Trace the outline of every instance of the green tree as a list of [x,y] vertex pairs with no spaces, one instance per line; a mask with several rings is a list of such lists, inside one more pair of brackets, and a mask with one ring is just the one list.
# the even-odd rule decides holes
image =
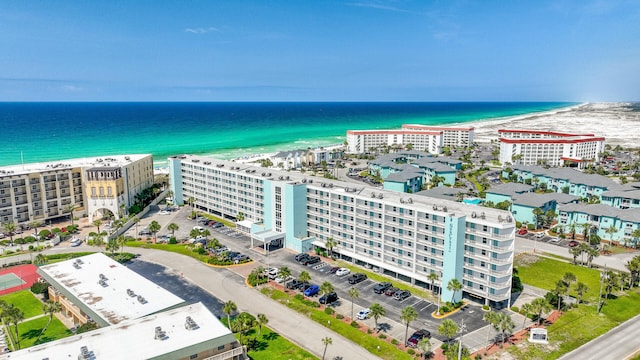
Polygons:
[[551,311],[552,308],[550,304],[543,298],[537,298],[531,302],[532,309],[533,313],[535,313],[537,317],[538,324],[539,326],[542,322],[542,315],[547,312]]
[[[10,326],[9,331],[10,335],[14,337],[13,341],[17,349],[21,349],[20,341],[20,337],[18,324],[24,319],[24,312],[18,308],[13,304],[12,304],[5,307],[2,312],[2,320]],[[13,333],[11,330],[11,326],[13,326]]]
[[310,282],[311,278],[309,273],[306,271],[302,271],[298,277],[298,280],[303,283],[307,283]]
[[587,285],[581,282],[579,282],[576,284],[576,288],[575,290],[577,294],[577,298],[578,304],[580,304],[582,299],[583,295],[588,292],[589,289]]
[[556,310],[560,311],[561,306],[562,302],[562,298],[568,291],[568,287],[566,283],[562,280],[558,280],[555,284],[554,293],[556,294],[558,303],[558,309]]
[[515,324],[509,314],[500,312],[502,313],[497,313],[495,320],[493,324],[494,329],[500,333],[501,337],[501,347],[503,347],[505,341],[508,337],[511,332],[515,328]]
[[593,259],[596,257],[598,257],[600,254],[598,249],[595,249],[591,247],[589,247],[587,251],[587,263],[588,267],[591,267]]
[[246,312],[241,312],[235,319],[233,324],[235,329],[239,334],[239,341],[242,345],[242,337],[247,330],[249,330],[255,326],[257,322],[254,316]]
[[244,220],[245,218],[245,214],[243,212],[239,212],[236,216],[236,221],[238,221],[239,222]]
[[520,310],[521,310],[521,312],[524,316],[522,328],[524,329],[526,324],[526,320],[528,319],[529,315],[529,314],[533,313],[532,305],[530,303],[527,303],[523,304]]
[[[39,234],[38,232],[38,228],[43,226],[43,222],[39,220],[34,220],[29,223],[29,227],[32,229],[34,229],[34,234]],[[37,236],[36,237],[37,246],[39,246],[39,242],[40,238],[41,237]]]
[[630,287],[632,288],[638,281],[640,277],[640,256],[636,255],[630,261],[629,259],[625,265],[625,266],[629,272],[630,276]]
[[427,278],[431,283],[431,290],[434,295],[435,293],[435,280],[436,282],[439,278],[438,274],[435,272],[430,272]]
[[351,299],[351,319],[355,318],[354,317],[353,312],[354,314],[354,299],[358,298],[359,296],[359,290],[354,287],[353,287],[348,290],[348,294]]
[[638,245],[638,241],[640,238],[640,229],[635,229],[631,234],[631,236],[633,240],[633,244],[636,249]]
[[326,353],[328,345],[332,344],[332,338],[330,337],[326,337],[321,340],[323,345],[324,345],[324,349],[322,359],[324,360],[325,358]]
[[175,231],[179,230],[179,228],[180,228],[178,224],[172,222],[167,225],[167,230],[171,231],[171,237],[175,237]]
[[285,267],[280,268],[277,275],[286,281],[291,275],[291,271],[288,267],[284,266]]
[[613,236],[616,232],[617,234],[618,229],[616,226],[612,225],[609,226],[609,227],[605,229],[605,231],[609,236],[610,243],[608,244],[611,246],[613,246]]
[[100,233],[100,228],[103,223],[102,220],[98,219],[94,220],[92,224],[97,228],[97,233]]
[[417,347],[419,351],[420,351],[423,358],[426,359],[428,358],[431,352],[431,349],[432,345],[429,338],[428,337],[424,337],[418,342]]
[[161,227],[161,225],[155,220],[151,222],[149,226],[149,231],[153,234],[154,238],[154,241],[157,240],[157,232],[160,231]]
[[543,216],[544,216],[544,211],[540,208],[534,208],[532,211],[533,216],[534,214],[535,224],[535,228],[538,229],[540,228],[540,224]]
[[386,311],[384,307],[378,303],[374,303],[369,306],[370,311],[370,315],[374,318],[375,325],[375,328],[378,329],[378,320],[386,314]]
[[127,241],[127,237],[123,235],[119,235],[116,239],[116,243],[120,251],[124,251],[124,246],[125,246]]
[[452,297],[451,302],[453,303],[455,299],[456,292],[462,290],[463,287],[459,280],[455,278],[453,278],[448,282],[447,286],[447,290],[452,291]]
[[258,335],[262,334],[261,333],[262,326],[267,324],[269,322],[268,318],[265,314],[261,313],[257,314],[257,319],[259,327],[259,330]]
[[447,341],[448,344],[452,338],[457,334],[459,329],[457,324],[453,321],[450,319],[446,319],[439,325],[438,329],[438,333],[443,336],[444,336]]
[[36,256],[33,263],[37,266],[43,265],[47,263],[48,260],[47,259],[46,255],[40,253],[36,255]]
[[16,229],[16,224],[12,222],[6,222],[2,224],[2,229],[5,234],[9,235],[11,245],[13,245],[14,244],[13,239]]
[[329,257],[333,257],[333,248],[338,244],[336,240],[335,240],[331,237],[330,237],[326,240],[325,245],[326,247],[329,252]]
[[406,307],[402,309],[400,317],[401,321],[405,324],[405,344],[407,343],[408,337],[408,329],[410,325],[410,323],[414,321],[418,318],[418,314],[416,310],[411,306],[406,306]]
[[577,265],[577,257],[581,255],[583,253],[583,249],[581,247],[577,246],[573,247],[570,247],[568,251],[572,256],[574,265]]
[[116,240],[117,239],[109,239],[106,245],[105,250],[111,252],[112,256],[118,250],[119,246],[119,245]]
[[47,302],[43,304],[42,308],[43,312],[49,315],[49,319],[47,323],[40,333],[35,342],[37,344],[41,337],[46,331],[48,327],[51,323],[53,319],[54,314],[61,311],[62,308],[60,303],[52,301],[47,301]]
[[231,314],[232,314],[237,311],[237,306],[233,301],[229,300],[224,304],[223,308],[223,312],[227,315],[228,325],[229,329],[231,329],[231,325],[230,318]]
[[320,291],[321,291],[323,295],[330,293],[334,291],[334,287],[333,286],[329,281],[324,281],[320,287]]
[[76,209],[77,209],[76,204],[68,204],[63,208],[63,212],[65,213],[69,213],[70,220],[72,225],[74,225],[74,218],[73,214]]
[[487,339],[486,341],[488,345],[489,343],[489,339],[491,334],[490,329],[491,331],[491,326],[496,322],[497,316],[498,313],[491,311],[487,312],[483,315],[483,320],[489,323],[490,327],[488,327],[487,335]]
[[562,280],[567,286],[567,293],[570,292],[571,285],[575,282],[577,281],[576,275],[570,272],[566,272],[562,279]]

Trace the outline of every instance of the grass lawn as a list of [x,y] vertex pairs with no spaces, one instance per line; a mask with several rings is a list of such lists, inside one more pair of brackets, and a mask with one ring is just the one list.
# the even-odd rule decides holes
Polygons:
[[[529,254],[525,254],[525,258],[520,255],[516,257],[514,264],[517,270],[522,283],[548,290],[553,290],[557,281],[562,279],[565,273],[570,272],[576,276],[578,282],[585,283],[589,289],[587,293],[583,295],[583,300],[590,302],[597,301],[599,286],[600,273],[598,270],[572,264],[561,261],[539,257]],[[570,295],[576,297],[577,295],[573,289],[576,287],[574,282]],[[529,262],[535,258],[535,262]]]
[[[257,337],[256,347],[248,351],[248,355],[255,360],[291,360],[318,359],[314,355],[301,348],[267,327],[263,326],[260,336],[256,330],[252,330],[243,336],[243,338],[250,337],[248,338]],[[239,334],[234,335],[239,339]]]
[[25,319],[42,314],[43,314],[42,307],[43,303],[39,300],[28,290],[23,290],[4,295],[0,299],[4,300],[8,304],[14,304],[18,308],[24,312],[24,317]]
[[192,251],[188,244],[156,244],[148,243],[145,241],[133,241],[129,242],[128,241],[126,246],[163,250],[177,253],[191,257],[203,262],[206,263],[210,257],[209,255],[200,255]]
[[[34,345],[37,338],[49,320],[49,316],[44,316],[33,320],[21,323],[18,326],[21,340],[20,344],[23,349]],[[38,343],[39,344],[67,337],[74,334],[70,331],[54,316],[53,320],[41,338]]]

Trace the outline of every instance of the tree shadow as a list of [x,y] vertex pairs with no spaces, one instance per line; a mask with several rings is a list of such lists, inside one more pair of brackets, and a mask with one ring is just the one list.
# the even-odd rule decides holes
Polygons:
[[391,329],[391,325],[387,323],[378,323],[378,327],[376,329],[377,332],[387,332]]
[[37,338],[40,334],[42,331],[42,329],[31,329],[31,330],[24,332],[20,334],[21,339],[30,339]]
[[263,336],[261,337],[268,341],[272,341],[280,337],[281,336],[277,333],[273,332],[270,333],[261,335]]

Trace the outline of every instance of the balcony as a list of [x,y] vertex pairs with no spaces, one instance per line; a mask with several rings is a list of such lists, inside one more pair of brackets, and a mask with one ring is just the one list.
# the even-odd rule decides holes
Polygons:
[[233,359],[238,356],[238,359],[244,359],[245,350],[244,347],[238,347],[222,353],[218,354],[205,358],[203,359],[206,360],[224,360]]

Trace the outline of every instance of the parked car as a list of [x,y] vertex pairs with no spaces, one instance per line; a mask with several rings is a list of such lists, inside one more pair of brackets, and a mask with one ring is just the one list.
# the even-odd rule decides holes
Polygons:
[[311,285],[305,290],[304,291],[304,295],[308,297],[315,295],[319,293],[320,289],[318,285]]
[[529,231],[525,228],[521,228],[518,232],[518,235],[526,235],[528,232]]
[[306,258],[304,258],[301,262],[301,264],[306,265],[311,265],[320,262],[320,257],[316,256],[310,256]]
[[286,283],[286,288],[289,289],[294,290],[299,288],[299,287],[303,285],[304,284],[300,281],[296,279],[294,279]]
[[373,289],[374,293],[378,294],[382,294],[388,289],[392,287],[392,284],[388,282],[383,282],[376,284]]
[[399,289],[395,287],[391,287],[386,290],[385,290],[384,294],[388,296],[393,296]]
[[351,271],[347,268],[339,268],[335,273],[337,276],[341,276],[348,275],[350,272]]
[[412,334],[410,338],[407,341],[407,346],[412,347],[417,347],[418,343],[424,338],[430,338],[431,336],[431,332],[425,329],[420,329]]
[[305,282],[303,283],[299,286],[299,290],[302,292],[306,291],[308,288],[312,286],[313,285],[307,282]]
[[159,213],[159,215],[169,215],[170,213],[169,211],[165,210],[161,210]]
[[232,259],[236,264],[246,261],[250,259],[247,255],[241,254],[240,254]]
[[573,240],[569,242],[568,245],[570,247],[575,247],[579,245],[579,243],[577,241]]
[[75,247],[80,246],[82,244],[82,240],[78,238],[73,238],[70,242],[70,246]]
[[203,228],[205,227],[200,226],[195,226],[191,229],[195,230],[202,231],[206,230]]
[[150,230],[145,228],[140,231],[139,230],[139,235],[144,236],[148,236],[152,234]]
[[542,232],[536,233],[534,236],[537,238],[541,238],[545,236],[545,232],[544,231]]
[[309,257],[309,254],[304,253],[300,253],[295,256],[295,260],[296,262],[300,262],[304,259]]
[[275,278],[275,281],[278,283],[284,283],[294,278],[291,276],[287,276],[286,278],[281,276],[279,276]]
[[368,308],[366,308],[361,310],[357,313],[356,318],[360,320],[365,320],[369,318],[370,314],[370,309]]
[[330,292],[332,293],[324,294],[321,298],[320,296],[319,302],[322,304],[330,304],[338,300],[338,295],[334,292]]
[[396,300],[400,301],[405,299],[411,296],[411,293],[407,290],[400,290],[395,293],[394,292],[393,298]]
[[271,268],[267,274],[269,279],[273,280],[278,277],[279,269],[277,268]]
[[356,284],[366,279],[368,277],[363,273],[355,273],[357,274],[353,274],[348,280],[349,284]]

